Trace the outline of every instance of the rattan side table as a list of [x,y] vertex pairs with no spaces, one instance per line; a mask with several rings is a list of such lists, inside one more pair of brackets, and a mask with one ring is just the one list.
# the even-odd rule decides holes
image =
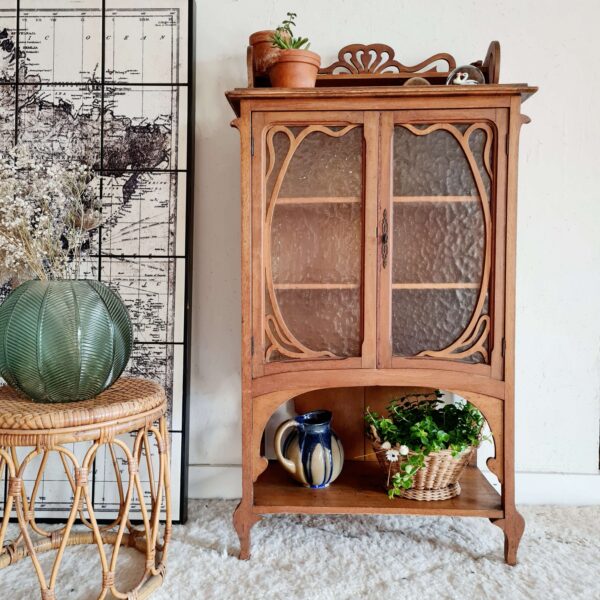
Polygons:
[[[39,581],[42,600],[56,600],[56,586],[61,562],[67,546],[93,544],[97,545],[102,571],[102,580],[97,599],[103,599],[110,593],[117,599],[145,599],[163,583],[171,528],[169,445],[166,421],[166,400],[164,390],[156,383],[142,379],[122,378],[108,390],[92,400],[68,404],[37,404],[19,395],[9,387],[0,387],[0,479],[6,467],[8,482],[8,494],[0,530],[0,570],[30,556]],[[36,521],[36,502],[43,475],[52,452],[59,456],[72,490],[73,499],[66,523],[53,531]],[[119,513],[112,523],[100,525],[93,508],[90,487],[93,461],[104,445],[111,460],[119,490]],[[134,548],[145,555],[145,567],[135,588],[125,591],[119,590],[115,582],[118,552],[124,546]],[[13,508],[18,521],[19,533],[17,538],[6,544],[5,537]],[[37,555],[52,550],[56,552],[49,577],[43,571]],[[81,463],[66,445],[75,442],[87,442],[88,447]],[[142,524],[134,525],[130,519],[130,511],[135,495],[139,500]],[[120,474],[118,455],[127,466],[128,478]],[[132,447],[115,436],[132,433]],[[142,460],[147,481],[144,490],[140,473]],[[34,459],[39,456],[38,464],[29,475]],[[153,447],[157,450],[154,461],[150,458]],[[112,550],[107,552],[103,544],[112,545]],[[161,507],[166,510],[161,525]],[[27,491],[25,481],[31,482]]]

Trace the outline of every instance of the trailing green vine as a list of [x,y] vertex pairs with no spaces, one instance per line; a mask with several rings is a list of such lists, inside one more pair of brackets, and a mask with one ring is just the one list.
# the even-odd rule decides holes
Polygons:
[[395,399],[387,406],[388,416],[381,416],[367,408],[365,418],[370,438],[381,442],[381,450],[386,452],[386,457],[389,462],[399,462],[399,472],[392,476],[388,493],[389,497],[401,496],[403,491],[412,487],[416,473],[424,466],[426,457],[431,453],[449,449],[453,456],[457,456],[471,447],[477,447],[482,440],[481,431],[484,421],[483,417],[479,410],[466,401],[458,401],[454,403],[445,403],[441,391],[435,390],[436,399],[432,401],[427,399],[413,404],[404,404],[406,397]]

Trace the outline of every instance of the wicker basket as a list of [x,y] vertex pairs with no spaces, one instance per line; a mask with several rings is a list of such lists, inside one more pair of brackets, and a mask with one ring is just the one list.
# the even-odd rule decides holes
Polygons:
[[[455,457],[449,449],[430,453],[425,459],[425,465],[415,473],[413,487],[402,491],[401,497],[407,499],[427,501],[443,500],[458,496],[460,492],[459,478],[468,464],[474,451],[474,447],[470,447]],[[385,489],[391,488],[392,477],[399,472],[401,465],[406,461],[406,457],[400,456],[398,461],[391,462],[386,459],[386,450],[381,448],[381,442],[373,440],[373,448],[384,476]]]

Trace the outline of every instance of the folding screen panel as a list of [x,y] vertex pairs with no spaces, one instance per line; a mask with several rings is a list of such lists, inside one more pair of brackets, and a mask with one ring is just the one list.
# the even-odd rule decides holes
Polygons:
[[[188,383],[190,280],[191,207],[193,136],[193,88],[191,84],[193,1],[183,0],[4,0],[0,8],[0,155],[16,143],[27,146],[33,156],[40,161],[91,165],[96,173],[97,191],[103,203],[102,226],[86,248],[81,277],[99,279],[120,293],[131,314],[135,333],[135,345],[126,374],[157,380],[168,393],[172,452],[172,485],[175,519],[185,519],[186,471],[186,414]],[[58,518],[70,503],[70,489],[60,464],[45,477],[36,508],[41,517]],[[109,456],[100,455],[96,462],[93,485],[95,508],[108,519],[118,504],[117,476]],[[1,282],[0,299],[11,290],[7,282]]]

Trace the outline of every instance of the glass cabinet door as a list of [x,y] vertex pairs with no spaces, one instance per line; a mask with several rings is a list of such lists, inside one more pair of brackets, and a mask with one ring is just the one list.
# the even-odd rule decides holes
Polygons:
[[396,122],[393,126],[391,145],[391,188],[390,213],[384,215],[387,221],[391,296],[390,318],[392,363],[394,357],[412,358],[423,357],[489,364],[491,322],[490,299],[490,280],[492,269],[492,230],[493,128],[487,123],[436,123],[414,124]]
[[363,339],[363,249],[364,227],[364,126],[361,122],[337,124],[318,123],[274,123],[263,127],[264,159],[261,164],[263,187],[262,226],[264,279],[262,283],[263,305],[261,362],[265,364],[295,361],[360,358]]

